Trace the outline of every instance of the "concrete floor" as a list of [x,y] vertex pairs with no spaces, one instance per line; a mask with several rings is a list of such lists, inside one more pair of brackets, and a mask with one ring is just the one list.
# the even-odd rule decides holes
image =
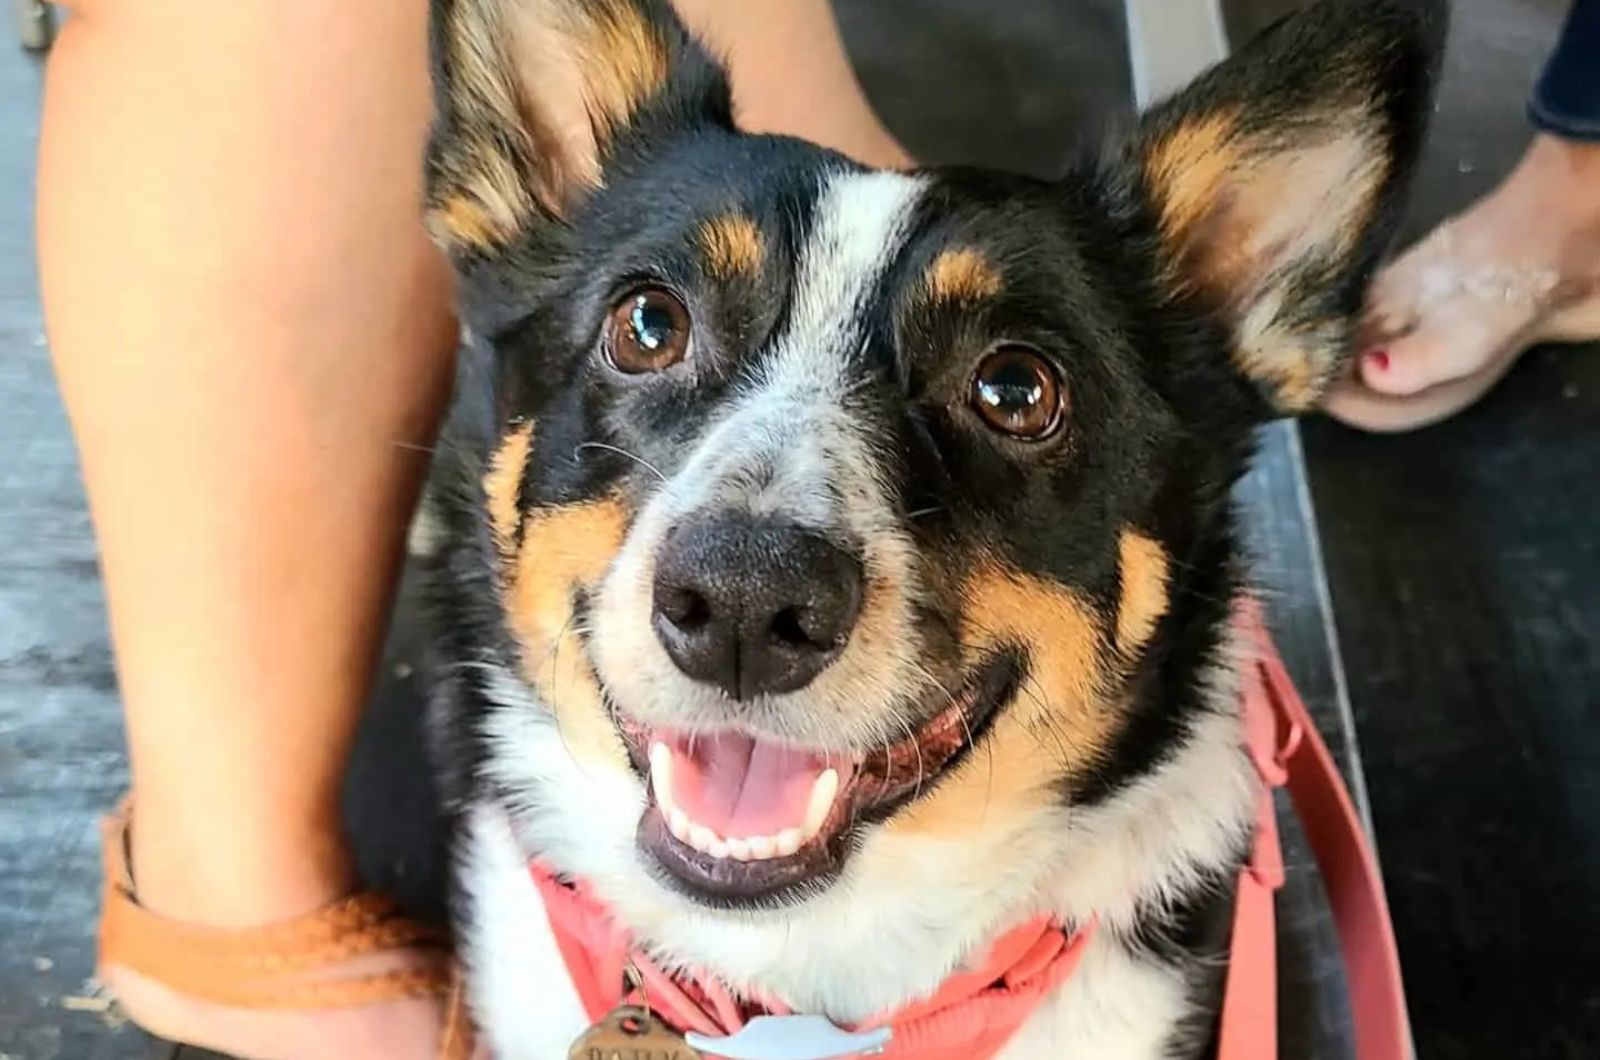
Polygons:
[[[1320,421],[1304,426],[1310,490],[1296,465],[1293,436],[1278,436],[1247,492],[1284,647],[1299,682],[1347,756],[1352,744],[1338,728],[1342,687],[1348,683],[1407,972],[1419,1053],[1424,1057],[1588,1057],[1600,1033],[1600,765],[1600,499],[1588,485],[1600,461],[1600,360],[1589,351],[1535,352],[1484,405],[1448,425],[1404,439],[1370,439]],[[32,267],[31,201],[40,71],[25,57],[0,46],[0,556],[0,1060],[104,1060],[143,1057],[152,1046],[141,1035],[111,1027],[88,985],[97,870],[94,820],[124,786],[120,726],[93,547],[69,436],[48,369]],[[1127,107],[1129,76],[1116,0],[840,0],[841,19],[864,82],[895,130],[925,158],[989,162],[1047,174],[1113,110]],[[1560,0],[1460,0],[1440,119],[1410,226],[1415,233],[1467,203],[1511,163],[1526,136],[1519,105],[1558,20]],[[395,781],[418,764],[413,728],[415,627],[404,604],[356,771],[355,816],[366,869],[428,906],[438,900],[427,791]],[[1304,872],[1283,902],[1311,951],[1286,955],[1286,1017],[1298,1057],[1342,1056],[1337,975],[1315,957],[1320,923],[1314,881]],[[1230,27],[1240,33],[1274,3],[1240,0],[1228,5]],[[1328,588],[1348,674],[1330,651],[1320,602]]]

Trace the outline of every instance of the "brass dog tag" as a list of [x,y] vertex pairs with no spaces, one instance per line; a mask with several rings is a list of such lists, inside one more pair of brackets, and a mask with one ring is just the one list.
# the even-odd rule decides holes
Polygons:
[[647,1009],[639,1006],[625,1005],[614,1010],[603,1020],[589,1029],[575,1041],[569,1052],[569,1060],[702,1060],[701,1054],[686,1044],[682,1036],[653,1018]]

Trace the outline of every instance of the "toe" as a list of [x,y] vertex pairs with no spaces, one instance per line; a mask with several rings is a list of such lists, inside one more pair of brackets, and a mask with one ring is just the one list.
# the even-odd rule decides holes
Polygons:
[[1358,363],[1359,378],[1370,389],[1381,394],[1400,397],[1417,394],[1436,386],[1469,376],[1488,367],[1498,351],[1484,336],[1465,333],[1462,328],[1435,328],[1424,329],[1362,354]]

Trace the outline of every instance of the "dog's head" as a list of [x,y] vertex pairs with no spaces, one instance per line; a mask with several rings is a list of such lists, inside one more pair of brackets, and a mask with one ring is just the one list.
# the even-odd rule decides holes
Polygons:
[[1403,2],[1327,2],[1277,27],[1058,182],[969,170],[873,171],[799,140],[739,133],[724,73],[659,0],[437,0],[434,39],[439,116],[429,155],[428,222],[456,265],[466,324],[495,360],[496,425],[456,536],[487,558],[501,640],[486,668],[485,781],[530,815],[551,859],[602,883],[749,919],[844,886],[860,894],[909,869],[886,851],[938,848],[942,876],[915,881],[922,890],[1034,886],[1062,865],[1021,855],[1076,809],[1112,801],[1177,752],[1202,714],[1238,582],[1227,499],[1261,421],[1311,408],[1343,361],[1364,285],[1390,232],[1427,113],[1436,21]]

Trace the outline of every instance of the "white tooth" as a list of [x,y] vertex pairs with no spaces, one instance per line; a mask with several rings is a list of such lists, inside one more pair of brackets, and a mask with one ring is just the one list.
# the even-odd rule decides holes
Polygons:
[[673,806],[671,791],[672,763],[672,755],[670,750],[663,742],[653,742],[649,749],[651,784],[658,805],[665,811]]
[[702,825],[690,823],[688,828],[689,844],[698,849],[709,854],[711,845],[718,838],[711,830]]
[[758,836],[746,840],[750,850],[752,859],[764,860],[774,857],[776,846],[776,839],[771,836]]
[[815,835],[819,831],[830,811],[838,791],[839,779],[836,770],[830,768],[823,771],[815,780],[809,798],[807,812],[800,832],[807,838]]
[[668,826],[673,835],[682,842],[690,843],[690,824],[684,812],[675,806],[666,811]]
[[705,849],[705,852],[715,858],[722,859],[727,859],[730,855],[731,851],[728,843],[720,838],[714,837]]
[[776,836],[775,849],[775,856],[784,857],[794,854],[800,847],[805,839],[799,829],[790,828],[782,831]]
[[727,844],[729,856],[742,862],[752,860],[752,840],[746,839],[728,839]]

